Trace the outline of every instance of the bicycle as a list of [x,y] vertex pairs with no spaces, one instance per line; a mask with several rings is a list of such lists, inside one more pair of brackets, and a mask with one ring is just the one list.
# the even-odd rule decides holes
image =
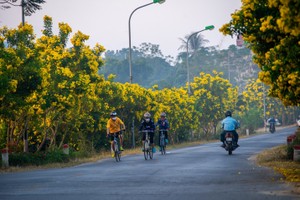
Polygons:
[[113,135],[114,139],[113,141],[114,145],[113,144],[114,148],[114,155],[116,162],[120,162],[121,160],[121,154],[119,142],[119,135],[118,133],[114,133]]
[[159,129],[160,137],[160,144],[159,142],[160,146],[161,154],[164,155],[166,154],[166,145],[165,136],[165,132],[168,130],[162,129],[160,131]]
[[146,130],[141,131],[147,135],[145,135],[144,148],[144,156],[145,160],[146,160],[150,159],[148,158],[153,159],[153,148],[150,143],[150,139],[149,132],[153,132],[154,131]]

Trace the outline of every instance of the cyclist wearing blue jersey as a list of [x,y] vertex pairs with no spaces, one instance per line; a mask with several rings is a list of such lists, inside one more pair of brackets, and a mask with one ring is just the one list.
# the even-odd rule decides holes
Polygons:
[[237,143],[238,143],[238,137],[239,137],[236,131],[237,128],[239,128],[239,124],[233,117],[232,119],[232,115],[231,111],[226,111],[225,115],[225,119],[223,119],[221,123],[222,123],[222,127],[223,131],[221,134],[221,135],[220,139],[223,144],[222,143],[221,147],[225,147],[225,142],[224,144],[225,138],[226,131],[227,132],[232,132],[234,136],[234,140],[236,145],[239,146]]
[[[167,119],[166,118],[166,113],[164,112],[162,112],[160,116],[162,118],[158,119],[158,120],[156,124],[155,125],[159,127],[159,131],[158,142],[159,146],[160,144],[161,131],[162,129],[165,135],[165,143],[168,144],[168,137],[169,123]],[[161,152],[161,147],[160,150]]]

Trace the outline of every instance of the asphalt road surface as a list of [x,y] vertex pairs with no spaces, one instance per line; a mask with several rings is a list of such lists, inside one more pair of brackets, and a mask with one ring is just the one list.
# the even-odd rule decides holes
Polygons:
[[253,160],[254,155],[265,149],[286,143],[286,136],[295,132],[296,126],[278,131],[274,134],[269,133],[239,140],[241,146],[229,156],[225,150],[220,147],[220,143],[213,143],[168,151],[166,155],[154,154],[154,160],[144,160],[143,154],[124,156],[119,164],[112,158],[68,168],[59,169],[39,170],[27,172],[0,174],[0,200],[47,200],[52,199],[79,200],[146,200],[150,199],[175,200],[191,200],[195,199],[210,200],[233,200],[237,199],[248,200],[278,200],[289,200],[300,199],[300,197],[292,193],[289,185],[282,181],[282,176],[270,169],[257,166]]

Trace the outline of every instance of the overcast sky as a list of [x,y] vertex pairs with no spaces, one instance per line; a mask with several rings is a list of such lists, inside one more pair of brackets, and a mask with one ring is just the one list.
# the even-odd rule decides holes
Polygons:
[[[183,38],[192,33],[203,29],[208,25],[213,25],[217,28],[211,31],[205,31],[201,33],[209,42],[206,46],[220,46],[221,49],[227,48],[230,44],[235,44],[235,39],[228,36],[224,36],[219,32],[219,28],[224,24],[230,21],[231,17],[230,14],[241,7],[241,0],[167,0],[162,4],[153,4],[137,10],[133,15],[131,20],[132,46],[138,46],[142,43],[145,42],[159,45],[164,56],[170,55],[174,57],[179,53],[178,49],[181,45],[179,38]],[[129,47],[128,21],[131,13],[135,8],[152,2],[152,0],[54,0],[46,0],[46,3],[42,5],[42,10],[38,11],[31,16],[26,18],[26,21],[34,26],[35,34],[40,38],[43,27],[43,16],[47,15],[53,18],[53,23],[54,33],[57,34],[58,22],[64,22],[69,24],[73,30],[72,35],[79,30],[91,37],[86,43],[92,47],[97,43],[101,44],[108,50],[118,50]],[[21,8],[18,7],[5,10],[0,9],[0,26],[7,26],[10,28],[15,28],[21,23]]]

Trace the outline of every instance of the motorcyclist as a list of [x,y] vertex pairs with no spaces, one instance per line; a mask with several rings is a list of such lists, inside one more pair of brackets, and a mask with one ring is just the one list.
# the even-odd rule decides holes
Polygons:
[[[139,130],[140,132],[144,130],[148,130],[151,131],[147,134],[149,134],[150,141],[150,145],[152,146],[152,150],[154,154],[156,150],[154,146],[154,139],[153,141],[154,136],[155,126],[153,121],[149,112],[146,112],[143,116]],[[146,133],[143,132],[142,141],[142,149],[144,152],[144,145],[146,137]]]
[[275,125],[276,121],[274,117],[272,117],[269,119],[269,123],[270,127],[269,127],[271,131],[272,126],[273,127],[275,131]]
[[[160,115],[161,118],[159,119],[158,120],[156,124],[155,125],[159,127],[159,130],[164,130],[165,138],[166,145],[168,142],[168,135],[169,123],[167,119],[166,118],[166,113],[164,112],[163,111]],[[160,141],[161,131],[159,131],[158,144],[160,144]],[[161,147],[160,150],[161,152]]]
[[238,147],[238,139],[239,137],[236,131],[237,128],[239,128],[239,123],[233,117],[232,119],[232,115],[231,111],[226,111],[225,114],[225,118],[221,121],[223,131],[220,136],[220,139],[223,144],[222,143],[221,147],[225,147],[225,136],[226,132],[231,132],[233,133],[235,145]]
[[269,119],[269,123],[275,123],[276,122],[274,117],[272,117]]

